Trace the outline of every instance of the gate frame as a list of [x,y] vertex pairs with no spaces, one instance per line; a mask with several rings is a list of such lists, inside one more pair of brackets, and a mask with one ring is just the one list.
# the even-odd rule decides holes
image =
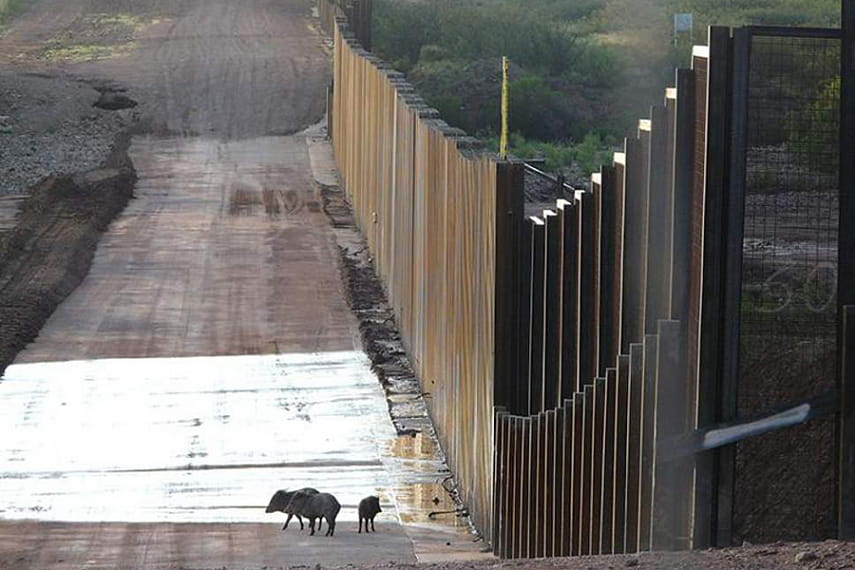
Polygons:
[[[738,423],[738,396],[740,361],[741,302],[746,174],[748,96],[752,39],[756,37],[781,37],[837,39],[841,41],[841,59],[843,72],[841,76],[840,219],[855,219],[855,195],[848,199],[843,189],[852,187],[855,180],[855,164],[848,160],[855,150],[855,6],[855,0],[844,0],[844,29],[772,26],[746,26],[732,29],[726,56],[720,46],[715,55],[729,59],[727,74],[728,91],[731,95],[730,104],[724,113],[727,132],[724,153],[729,157],[724,192],[724,207],[721,264],[723,275],[716,276],[722,284],[723,301],[721,327],[714,337],[719,345],[710,347],[718,360],[720,374],[717,381],[699,387],[699,417],[699,430],[712,423]],[[693,534],[693,548],[728,547],[732,543],[735,472],[735,446],[727,445],[713,452],[701,452],[696,461],[697,482]],[[851,407],[841,400],[841,419],[850,416],[850,425],[839,421],[837,447],[840,451],[840,481],[838,485],[841,523],[839,533],[844,538],[842,521],[845,515],[850,522],[848,538],[855,538],[855,370],[850,370],[846,381],[841,378],[842,364],[838,371],[838,394],[844,394],[844,381],[852,400]],[[855,259],[847,265],[843,256],[838,253],[838,355],[843,356],[845,347],[842,330],[845,305],[855,305],[855,287],[844,287],[844,283],[855,283]],[[855,228],[846,229],[846,224],[840,223],[839,252],[855,250]],[[846,427],[852,436],[840,439]],[[850,457],[847,469],[843,462],[846,454]],[[713,33],[709,42],[712,57]],[[719,117],[710,113],[708,121]],[[844,516],[844,503],[849,505]]]
[[855,256],[844,257],[840,252],[851,252],[855,246],[855,228],[851,223],[855,218],[855,165],[852,160],[855,150],[855,47],[855,0],[841,0],[841,50],[840,119],[839,203],[838,272],[838,311],[839,321],[838,334],[839,366],[837,387],[841,409],[838,418],[837,440],[839,453],[838,472],[838,537],[845,540],[855,540],[855,353],[855,294]]

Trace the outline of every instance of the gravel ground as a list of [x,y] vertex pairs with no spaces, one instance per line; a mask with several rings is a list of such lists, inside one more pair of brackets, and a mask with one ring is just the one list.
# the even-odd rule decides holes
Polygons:
[[50,174],[64,174],[85,171],[98,166],[110,152],[116,135],[128,127],[133,121],[133,110],[106,111],[91,106],[101,95],[92,84],[68,78],[0,72],[0,116],[9,117],[3,121],[8,128],[0,130],[0,195],[25,194],[28,188]]
[[783,570],[787,569],[824,570],[839,570],[855,568],[855,544],[832,541],[818,543],[776,543],[767,545],[689,552],[667,552],[643,553],[639,555],[583,557],[485,562],[454,562],[431,564],[390,564],[378,566],[360,566],[364,570],[377,570],[391,568],[417,570],[512,570],[519,569],[614,570],[625,568],[685,570],[695,569],[712,570]]

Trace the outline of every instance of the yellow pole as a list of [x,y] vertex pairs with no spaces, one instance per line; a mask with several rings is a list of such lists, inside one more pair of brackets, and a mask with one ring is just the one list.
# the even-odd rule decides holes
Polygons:
[[500,148],[500,155],[503,161],[507,158],[508,140],[508,123],[509,101],[509,88],[508,73],[509,63],[507,57],[502,57],[502,70],[503,76],[502,83],[501,106],[501,125]]

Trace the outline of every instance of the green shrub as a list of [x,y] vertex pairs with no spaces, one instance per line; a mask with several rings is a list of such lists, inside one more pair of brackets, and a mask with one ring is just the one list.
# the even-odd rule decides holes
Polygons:
[[374,51],[401,70],[406,72],[418,62],[422,47],[428,44],[438,44],[440,39],[439,30],[439,4],[434,1],[401,3],[394,0],[381,0],[375,3],[372,23]]
[[0,0],[0,25],[4,24],[14,13],[22,8],[26,0]]
[[542,1],[538,9],[527,3],[495,1],[487,8],[479,2],[469,1],[428,0],[401,2],[393,0],[380,0],[375,4],[374,21],[374,48],[376,53],[390,62],[402,62],[408,66],[402,71],[407,71],[421,61],[422,54],[432,61],[445,57],[461,60],[471,60],[505,56],[532,72],[597,84],[610,79],[617,63],[611,50],[574,29],[569,19],[586,15],[602,4],[604,0],[586,0],[576,5],[555,1]]
[[[541,141],[528,140],[519,133],[511,133],[509,140],[509,153],[515,157],[523,160],[536,159],[545,161],[544,167],[547,171],[554,172],[572,166],[573,162],[573,151],[571,145],[560,143],[553,143]],[[498,152],[499,139],[494,137],[487,140],[487,147]]]
[[430,104],[438,108],[446,121],[475,135],[496,135],[498,127],[501,79],[500,58],[507,55],[512,64],[511,127],[527,138],[549,140],[582,139],[597,118],[600,127],[608,106],[601,88],[617,84],[622,79],[621,64],[612,48],[605,46],[584,31],[580,21],[603,7],[607,0],[534,0],[524,3],[513,0],[409,0],[376,0],[374,23],[374,49],[377,54],[408,74],[409,79]]
[[447,51],[440,46],[432,44],[422,46],[419,57],[419,62],[422,63],[436,62],[448,59],[449,55]]
[[531,139],[548,140],[554,140],[568,137],[574,122],[573,111],[564,95],[550,88],[543,78],[536,76],[528,76],[512,82],[510,86],[510,114],[509,121],[511,130]]
[[808,167],[815,172],[825,173],[835,175],[839,162],[837,152],[840,139],[839,127],[840,99],[840,77],[836,77],[822,83],[818,88],[816,98],[803,108],[789,113],[785,120],[788,147],[801,162],[803,167]]
[[449,125],[466,130],[467,121],[465,116],[463,104],[461,97],[449,94],[438,95],[426,97],[426,103],[430,106],[438,110],[441,116]]
[[[588,174],[598,171],[603,164],[610,163],[614,149],[610,141],[604,140],[597,134],[591,133],[580,143],[576,144],[564,142],[547,142],[527,139],[519,133],[511,133],[509,140],[509,153],[522,160],[537,159],[546,161],[544,167],[548,172],[556,172],[575,166],[582,172]],[[491,137],[485,140],[488,149],[498,152],[499,141],[498,137]]]
[[573,159],[583,172],[587,173],[591,173],[599,171],[601,166],[612,163],[614,141],[610,140],[605,140],[597,133],[592,132],[585,135],[583,141],[573,147]]

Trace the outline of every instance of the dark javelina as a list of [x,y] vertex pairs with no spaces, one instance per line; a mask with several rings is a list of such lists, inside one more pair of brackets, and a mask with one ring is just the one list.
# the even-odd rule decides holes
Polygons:
[[301,530],[305,529],[299,513],[295,512],[291,504],[293,497],[296,493],[303,493],[307,495],[318,494],[317,490],[313,488],[303,488],[294,491],[280,490],[275,493],[271,499],[265,512],[269,513],[277,511],[286,513],[288,516],[282,530],[288,529],[287,528],[292,516],[296,516],[300,525]]
[[379,501],[379,497],[375,496],[368,496],[360,501],[358,508],[359,524],[359,533],[362,532],[363,519],[365,522],[365,529],[366,533],[369,532],[369,521],[371,526],[370,530],[376,532],[374,525],[374,519],[377,514],[382,511]]
[[325,518],[328,525],[327,536],[333,536],[336,524],[336,518],[340,510],[340,505],[337,499],[332,495],[328,493],[306,494],[307,493],[296,492],[293,497],[291,503],[291,508],[295,514],[301,515],[309,519],[309,527],[311,531],[311,536],[315,534],[314,522],[316,518]]

